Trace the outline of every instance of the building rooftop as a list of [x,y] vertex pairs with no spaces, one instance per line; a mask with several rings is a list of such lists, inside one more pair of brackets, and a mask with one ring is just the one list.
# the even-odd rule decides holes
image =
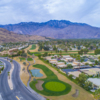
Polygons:
[[91,70],[99,72],[100,70],[100,68],[91,68]]
[[58,62],[57,65],[65,65],[65,63],[63,62]]
[[57,67],[66,67],[66,65],[57,65]]
[[82,73],[79,71],[76,71],[72,72],[68,72],[68,74],[70,74],[76,77],[79,77],[79,73],[80,74]]
[[52,59],[49,61],[58,61],[56,59]]
[[100,79],[96,78],[90,78],[87,80],[98,86],[100,86]]
[[83,70],[82,72],[84,72],[86,74],[90,75],[94,75],[94,73],[87,70]]

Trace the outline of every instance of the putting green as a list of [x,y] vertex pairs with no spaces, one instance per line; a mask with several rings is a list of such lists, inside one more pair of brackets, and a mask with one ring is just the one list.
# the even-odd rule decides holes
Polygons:
[[50,81],[52,82],[48,82],[45,84],[45,88],[51,91],[60,92],[65,90],[66,88],[65,84],[58,82]]

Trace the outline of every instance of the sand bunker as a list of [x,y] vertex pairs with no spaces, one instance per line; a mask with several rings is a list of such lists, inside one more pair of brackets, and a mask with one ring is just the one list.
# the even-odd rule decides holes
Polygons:
[[79,93],[79,89],[78,91],[77,88],[75,94],[71,95],[74,97],[78,97]]
[[36,88],[41,91],[42,89],[43,91],[42,83],[43,85],[44,81],[38,80],[38,83],[36,84]]

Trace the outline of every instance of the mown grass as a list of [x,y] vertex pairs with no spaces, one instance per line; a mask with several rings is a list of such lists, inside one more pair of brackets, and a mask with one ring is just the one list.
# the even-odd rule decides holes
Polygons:
[[30,58],[27,58],[27,61],[32,61],[34,59]]
[[36,49],[36,45],[34,43],[30,49],[31,50],[32,50]]
[[42,53],[38,52],[30,52],[29,55],[33,55],[33,53],[36,57],[37,56]]
[[[37,82],[38,81],[34,82],[36,81],[32,81],[30,84],[30,87],[37,92],[43,94],[43,95],[52,96],[57,96],[66,94],[70,92],[71,90],[71,85],[68,84],[59,80],[58,79],[57,77],[50,69],[43,65],[38,64],[34,65],[33,66],[33,67],[38,68],[43,70],[47,77],[44,79],[40,79],[44,81],[43,86],[42,84],[43,90],[41,91],[37,90],[37,88],[35,86]],[[49,83],[47,82],[57,82],[59,83],[55,85],[58,85],[58,89],[59,88],[58,90],[60,90],[62,89],[59,87],[59,84],[63,84],[64,87],[65,85],[65,89],[61,91],[58,91],[57,90],[55,91],[49,90],[51,89],[46,88],[45,84]],[[52,85],[49,87],[52,88]]]
[[87,53],[90,55],[96,55],[93,53]]
[[66,89],[66,86],[62,83],[54,81],[49,81],[51,82],[48,82],[45,84],[45,88],[49,90],[59,92],[57,91],[62,91]]

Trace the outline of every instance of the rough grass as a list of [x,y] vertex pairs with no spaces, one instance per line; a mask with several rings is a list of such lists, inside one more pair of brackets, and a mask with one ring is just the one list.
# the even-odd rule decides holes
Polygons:
[[21,60],[25,60],[25,58],[20,57],[19,59]]
[[27,58],[27,61],[32,61],[34,59],[30,58]]
[[[22,81],[25,85],[26,87],[27,85],[27,83],[29,79],[29,75],[27,71],[27,67],[29,65],[26,61],[26,66],[24,65],[23,64],[23,60],[21,63],[19,57],[14,57],[13,59],[17,61],[17,63],[18,61],[21,67],[20,73],[20,77]],[[25,68],[25,71],[23,71],[23,68]]]
[[[34,86],[38,83],[33,81],[30,83],[31,88],[35,90],[35,91],[44,95],[51,96],[57,96],[67,94],[71,91],[71,85],[68,84],[59,80],[58,79],[56,75],[48,68],[44,65],[36,64],[37,65],[33,65],[33,67],[42,69],[46,75],[48,77],[44,79],[40,79],[44,81],[43,85],[41,86],[43,86],[43,90],[42,91],[36,90],[38,89]],[[49,82],[57,82],[58,84],[58,86],[59,90],[61,90],[60,85],[60,84],[64,87],[62,89],[64,90],[61,91],[57,91],[58,90],[54,91],[50,91],[52,90],[46,88],[45,85],[45,84]],[[53,86],[49,87],[52,88],[52,87]],[[65,85],[65,90],[64,88]]]
[[36,45],[34,43],[30,49],[31,50],[32,50],[36,49]]

